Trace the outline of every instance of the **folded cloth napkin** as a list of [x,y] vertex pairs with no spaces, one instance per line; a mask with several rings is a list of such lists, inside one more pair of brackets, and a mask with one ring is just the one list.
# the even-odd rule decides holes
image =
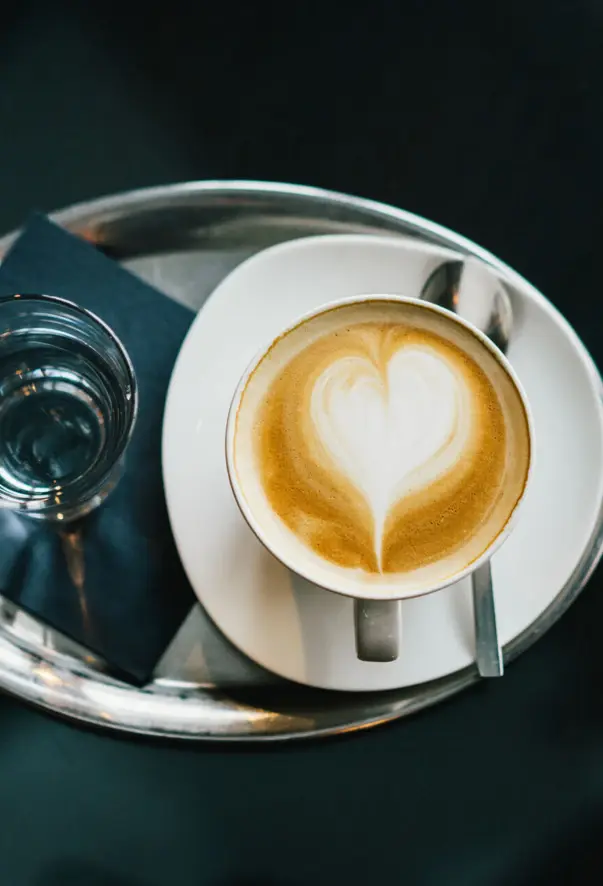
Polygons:
[[125,472],[117,488],[100,508],[76,526],[67,526],[64,530],[0,509],[0,593],[29,613],[101,656],[116,675],[140,685],[149,680],[154,666],[195,601],[182,568],[170,530],[164,498],[161,468],[161,430],[165,397],[174,361],[194,314],[120,267],[92,246],[59,228],[43,216],[34,216],[0,265],[0,296],[19,292],[49,294],[71,300],[93,311],[112,327],[130,354],[138,380],[140,403],[136,427],[127,452]]

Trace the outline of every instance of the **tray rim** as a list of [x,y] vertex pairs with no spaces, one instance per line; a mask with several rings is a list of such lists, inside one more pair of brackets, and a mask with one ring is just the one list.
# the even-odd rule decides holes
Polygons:
[[[452,230],[413,213],[376,201],[311,186],[247,180],[208,180],[161,185],[119,193],[77,203],[49,214],[53,221],[71,231],[86,236],[86,227],[94,219],[94,225],[101,225],[130,211],[187,206],[198,198],[226,196],[283,197],[337,205],[391,224],[384,232],[416,235],[459,251],[477,256],[519,283],[552,310],[568,329],[585,362],[599,395],[600,410],[603,416],[603,383],[594,361],[575,331],[549,300],[519,274],[487,250]],[[3,645],[8,644],[23,657],[30,673],[10,673],[0,655],[0,688],[36,706],[68,719],[97,727],[149,737],[195,741],[261,742],[321,737],[364,729],[408,715],[450,697],[479,680],[475,667],[466,668],[440,680],[421,685],[414,696],[402,699],[387,712],[333,725],[291,731],[257,732],[249,715],[255,708],[244,709],[237,703],[240,724],[248,730],[234,733],[161,729],[157,726],[138,726],[107,719],[102,710],[73,710],[57,696],[57,686],[39,679],[41,667],[53,672],[60,684],[65,671],[74,679],[124,692],[140,692],[108,678],[94,679],[94,672],[86,671],[86,663],[49,649],[45,650],[9,635],[0,627]],[[532,624],[505,646],[504,656],[507,663],[525,651],[562,616],[584,588],[603,553],[603,501],[594,528],[570,577],[556,597]],[[19,234],[19,229],[0,237],[0,258]],[[380,694],[392,700],[404,690],[393,690]],[[162,694],[142,690],[147,697],[164,698]]]

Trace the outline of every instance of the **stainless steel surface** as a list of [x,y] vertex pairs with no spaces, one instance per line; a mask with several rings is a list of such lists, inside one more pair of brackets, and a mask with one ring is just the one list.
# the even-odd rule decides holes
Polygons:
[[399,600],[381,600],[355,599],[354,604],[355,634],[357,655],[360,660],[372,662],[388,662],[395,661],[399,654],[401,627],[401,606]]
[[[434,271],[423,288],[422,298],[461,315],[491,339],[504,354],[507,350],[512,330],[512,309],[510,299],[503,285],[482,262],[472,258],[466,260],[445,262]],[[491,567],[489,562],[479,567],[471,576],[476,648],[476,661],[480,677],[501,677],[504,671],[504,663],[498,635]]]
[[462,261],[453,261],[445,262],[434,271],[423,288],[422,298],[436,304],[460,315],[489,337],[504,354],[508,348],[513,323],[511,302],[504,286],[482,261],[469,258]]
[[[34,704],[64,716],[98,726],[152,736],[195,739],[264,740],[324,735],[364,728],[410,714],[451,696],[478,680],[477,668],[470,667],[447,678],[409,689],[380,693],[357,694],[322,692],[283,682],[251,663],[225,640],[198,606],[194,608],[160,664],[155,681],[143,691],[121,684],[103,674],[101,665],[81,649],[41,626],[6,602],[0,608],[0,687]],[[368,201],[305,187],[247,182],[201,182],[155,188],[106,198],[55,213],[54,220],[105,249],[130,269],[185,304],[198,308],[222,277],[245,258],[270,244],[313,233],[340,232],[386,232],[424,239],[482,259],[505,274],[510,271],[494,257],[462,237],[404,211]],[[549,608],[504,650],[507,663],[525,650],[558,619],[580,592],[603,551],[603,512],[571,577]],[[15,232],[0,241],[0,255],[15,237]]]
[[501,677],[504,672],[503,656],[498,637],[494,594],[490,561],[485,561],[472,575],[472,594],[474,614],[476,653],[476,663],[481,677]]

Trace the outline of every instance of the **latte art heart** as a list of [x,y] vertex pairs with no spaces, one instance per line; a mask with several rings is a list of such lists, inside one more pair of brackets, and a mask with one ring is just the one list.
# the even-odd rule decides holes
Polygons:
[[339,585],[338,575],[345,572],[345,580],[401,585],[406,580],[415,586],[419,572],[428,581],[454,574],[480,556],[505,525],[526,483],[530,454],[529,429],[521,396],[495,357],[468,329],[416,303],[383,300],[333,308],[304,322],[277,339],[249,376],[236,412],[235,447],[237,477],[250,511],[279,538],[277,548],[291,546],[293,562],[305,557],[315,565],[318,584],[327,567],[326,586]]
[[383,530],[389,509],[408,492],[423,488],[450,469],[458,459],[469,436],[471,421],[466,387],[450,365],[435,351],[425,346],[407,346],[394,352],[385,367],[379,367],[366,356],[349,356],[336,359],[320,374],[313,387],[310,406],[313,429],[335,465],[363,495],[369,505],[374,523],[374,547],[376,560],[380,567]]

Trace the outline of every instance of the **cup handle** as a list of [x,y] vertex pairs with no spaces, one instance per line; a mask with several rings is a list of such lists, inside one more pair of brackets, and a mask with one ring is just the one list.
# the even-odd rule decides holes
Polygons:
[[401,605],[399,600],[381,600],[355,599],[354,604],[356,648],[358,659],[362,661],[381,662],[390,662],[396,660],[399,655],[401,630]]

